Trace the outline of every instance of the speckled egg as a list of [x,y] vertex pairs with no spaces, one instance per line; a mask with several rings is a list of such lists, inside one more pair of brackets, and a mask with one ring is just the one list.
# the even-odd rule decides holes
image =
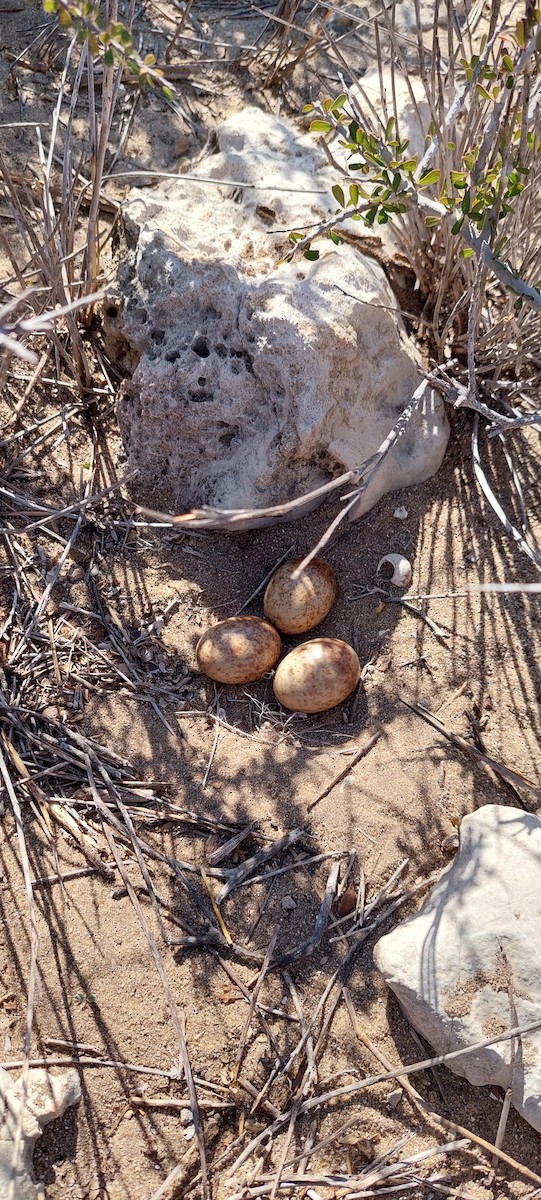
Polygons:
[[281,639],[275,628],[264,620],[253,616],[239,616],[224,620],[206,631],[199,640],[196,649],[197,668],[216,682],[230,684],[242,684],[255,681],[273,668],[281,652]]
[[278,666],[274,679],[274,690],[277,699],[282,706],[293,711],[308,713],[322,712],[339,704],[350,695],[360,678],[360,664],[357,655],[350,645],[339,639],[329,638],[319,638],[310,640],[298,646],[286,656]]
[[284,562],[273,576],[266,589],[264,599],[264,615],[281,631],[288,634],[299,634],[312,629],[322,621],[334,604],[337,592],[337,583],[334,573],[328,564],[319,558],[314,558],[297,578],[293,578],[293,572],[301,565],[302,557]]

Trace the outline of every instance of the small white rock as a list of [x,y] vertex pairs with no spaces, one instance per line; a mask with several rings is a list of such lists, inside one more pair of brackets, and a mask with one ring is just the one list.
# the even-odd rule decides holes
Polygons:
[[195,1126],[193,1123],[187,1127],[184,1132],[184,1136],[185,1140],[192,1140],[195,1135]]
[[190,1126],[193,1122],[193,1114],[191,1108],[182,1108],[180,1112],[180,1121],[181,1125],[185,1127]]
[[296,902],[292,896],[288,895],[282,898],[282,908],[286,911],[292,911],[297,908]]
[[394,517],[399,520],[406,520],[409,514],[407,509],[403,505],[394,510]]

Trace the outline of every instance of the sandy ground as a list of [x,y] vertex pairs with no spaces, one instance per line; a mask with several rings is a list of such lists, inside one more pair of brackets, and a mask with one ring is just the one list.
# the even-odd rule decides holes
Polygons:
[[[315,854],[355,852],[354,883],[363,867],[369,902],[406,858],[403,879],[409,887],[449,863],[460,817],[486,803],[517,804],[517,795],[447,742],[401,702],[422,702],[450,728],[539,784],[541,777],[538,719],[541,680],[535,599],[454,594],[470,584],[508,578],[530,580],[532,573],[479,495],[472,477],[468,419],[459,417],[439,476],[404,494],[387,496],[366,518],[344,529],[325,555],[339,578],[339,601],[318,632],[350,641],[367,670],[359,696],[325,715],[283,719],[267,679],[245,688],[216,688],[195,672],[194,644],[209,622],[235,613],[282,554],[307,551],[337,511],[333,500],[303,522],[239,535],[190,536],[140,528],[126,533],[124,510],[86,521],[47,611],[55,623],[65,615],[107,654],[112,653],[111,624],[133,638],[172,601],[161,632],[142,642],[140,669],[156,682],[157,710],[117,682],[83,686],[73,708],[74,680],[36,679],[36,706],[58,705],[62,718],[130,760],[134,778],[165,783],[169,799],[197,815],[199,826],[171,820],[143,823],[140,830],[154,848],[201,866],[209,856],[205,819],[253,826],[260,840],[301,828],[301,847]],[[166,997],[130,899],[97,874],[36,887],[41,972],[32,1045],[36,1055],[50,1050],[49,1038],[94,1046],[104,1058],[169,1071],[178,1060],[178,1040]],[[36,1150],[35,1167],[51,1200],[146,1200],[191,1146],[177,1108],[186,1098],[185,1082],[101,1067],[82,1071],[83,1101],[46,1132]],[[246,1001],[214,953],[161,946],[161,957],[175,1002],[184,1012],[193,1075],[218,1089],[198,1088],[201,1101],[224,1101],[248,1009]],[[293,868],[273,881],[240,888],[221,908],[233,940],[263,953],[279,924],[277,951],[285,953],[312,933],[331,860],[306,870],[288,854],[276,861]],[[313,1162],[318,1171],[355,1170],[408,1133],[407,1155],[445,1140],[388,1082],[324,1114],[317,1131],[318,1140],[353,1115],[357,1123]],[[7,805],[0,833],[0,1031],[6,1062],[21,1055],[29,955],[28,913],[13,822]],[[69,437],[55,446],[53,437],[19,462],[20,442],[7,448],[6,486],[52,503],[70,502],[91,443],[84,418],[69,420]],[[369,938],[349,982],[356,1012],[368,1037],[396,1064],[425,1056],[373,966]],[[475,1089],[443,1069],[412,1078],[430,1105],[493,1142],[503,1101],[495,1090]],[[247,1098],[238,1094],[227,1110],[203,1109],[215,1195],[231,1195],[240,1185],[225,1174],[236,1154],[227,1146],[262,1127]],[[533,1186],[503,1166],[492,1179],[487,1159],[473,1148],[430,1164],[475,1199],[525,1197]],[[319,1090],[374,1073],[375,1059],[356,1039],[343,1004],[337,1011],[319,1067]],[[423,607],[440,631],[375,593],[377,560],[387,551],[402,551],[413,561],[412,595],[438,594]],[[27,804],[23,814],[32,870],[36,879],[87,866],[74,837],[55,831],[57,859]],[[305,1016],[311,1013],[348,946],[330,930],[315,955],[290,968]],[[52,77],[19,70],[15,92],[3,90],[5,120],[48,117]],[[292,999],[279,972],[272,972],[260,999],[288,1015],[268,1018],[281,1053],[287,1053],[299,1036]],[[5,84],[9,52],[23,50],[36,27],[37,8],[2,4],[0,67]],[[238,103],[243,79],[227,77],[226,85],[188,99],[196,115],[189,143],[231,103]],[[160,100],[144,98],[125,156],[165,155],[156,120]],[[535,1172],[541,1172],[539,1136],[511,1112],[503,1148]],[[252,1022],[241,1073],[259,1089],[274,1062],[265,1033]],[[122,474],[121,454],[113,415],[101,417],[101,483]],[[521,472],[530,492],[534,529],[541,533],[535,441],[521,440]],[[181,919],[191,920],[191,903],[167,870],[156,864],[155,885]],[[379,743],[312,811],[307,809],[369,735],[379,731]],[[42,383],[28,398],[18,429],[53,410],[60,393]],[[37,585],[58,558],[59,545],[43,533],[30,572]],[[10,131],[7,150],[23,172],[33,154],[26,131]],[[259,967],[232,955],[227,961],[245,986]],[[23,371],[18,366],[2,401],[8,421]],[[506,479],[494,444],[484,449],[506,496]],[[289,1156],[301,1151],[310,1126],[306,1119],[297,1128]],[[73,609],[109,614],[109,627]],[[277,1106],[288,1100],[283,1086],[270,1095]],[[264,841],[243,844],[237,862]],[[126,853],[128,875],[137,878],[133,857]],[[393,516],[398,504],[408,509],[405,521]],[[261,596],[247,610],[261,615]],[[67,536],[73,527],[60,521],[57,530]],[[217,730],[211,711],[224,718]]]

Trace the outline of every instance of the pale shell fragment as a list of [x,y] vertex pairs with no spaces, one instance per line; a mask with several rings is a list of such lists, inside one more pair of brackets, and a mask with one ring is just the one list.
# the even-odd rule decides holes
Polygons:
[[388,563],[393,567],[393,573],[389,582],[400,587],[406,587],[410,584],[412,577],[412,566],[408,559],[397,553],[389,553],[381,558],[378,564],[376,573],[379,574],[383,564]]

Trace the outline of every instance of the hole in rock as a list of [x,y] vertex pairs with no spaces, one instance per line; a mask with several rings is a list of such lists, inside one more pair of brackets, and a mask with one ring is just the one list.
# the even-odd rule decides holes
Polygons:
[[107,307],[106,312],[106,316],[112,319],[116,318],[119,310],[117,306],[112,304]]
[[206,383],[206,377],[199,377],[198,380],[198,385],[203,388]]
[[152,340],[158,344],[160,344],[164,341],[165,335],[165,330],[154,329],[151,333]]
[[193,351],[201,358],[206,358],[210,356],[210,351],[207,340],[204,336],[198,336],[194,341],[192,345]]
[[180,356],[180,351],[175,350],[167,353],[165,357],[167,362],[172,363],[176,362]]
[[211,402],[214,400],[214,396],[213,392],[208,392],[201,388],[189,388],[187,394],[189,400],[195,403]]
[[225,448],[229,448],[233,440],[238,434],[238,427],[231,427],[226,429],[224,433],[220,435],[219,440],[221,445]]

